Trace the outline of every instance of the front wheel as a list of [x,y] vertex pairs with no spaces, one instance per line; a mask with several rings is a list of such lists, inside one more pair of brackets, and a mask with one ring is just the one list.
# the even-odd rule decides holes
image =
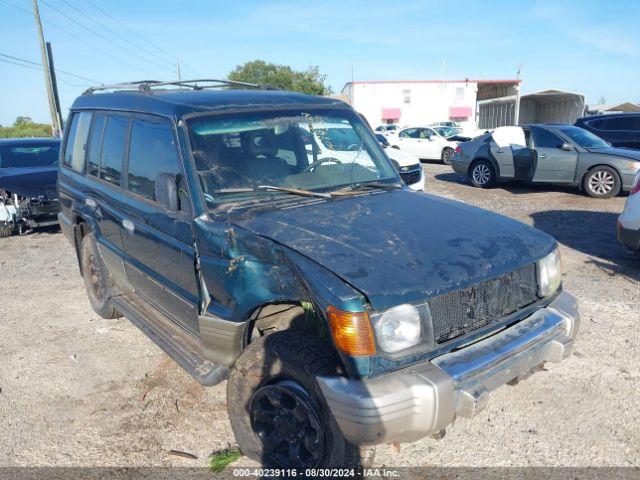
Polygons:
[[249,457],[270,468],[359,468],[363,463],[360,449],[346,440],[331,413],[316,379],[317,375],[337,375],[340,363],[335,351],[319,340],[300,333],[281,331],[260,338],[252,342],[240,356],[230,374],[227,386],[227,403],[231,425],[241,451]]
[[441,160],[444,165],[450,165],[451,163],[451,158],[452,158],[454,154],[454,150],[453,149],[449,147],[445,147],[442,151],[441,156]]
[[585,176],[583,180],[583,188],[588,195],[595,198],[610,198],[617,195],[620,191],[621,187],[621,181],[619,176],[613,168],[605,166],[598,166],[589,171]]
[[470,178],[474,186],[481,188],[487,188],[491,187],[495,184],[496,180],[496,175],[495,171],[493,167],[489,162],[483,160],[474,164],[471,169],[470,174]]

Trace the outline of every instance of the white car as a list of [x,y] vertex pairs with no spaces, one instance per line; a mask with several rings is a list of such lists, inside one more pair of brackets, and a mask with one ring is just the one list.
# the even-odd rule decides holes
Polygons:
[[448,140],[439,134],[431,127],[409,127],[400,131],[397,136],[393,138],[392,145],[421,159],[432,159],[441,160],[443,164],[449,165],[458,142]]
[[640,172],[637,172],[634,183],[630,191],[623,211],[618,219],[617,226],[617,236],[620,243],[628,249],[636,253],[640,253]]
[[[318,124],[313,133],[314,143],[319,157],[333,158],[342,163],[352,163],[356,157],[359,164],[365,166],[369,165],[374,166],[373,161],[367,157],[358,156],[362,143],[355,130],[348,125],[335,123]],[[424,187],[424,177],[422,167],[418,158],[405,152],[390,147],[385,149],[385,153],[394,163],[402,179],[409,188],[415,191],[421,191]],[[313,151],[313,147],[310,143],[306,148],[310,155]],[[377,133],[383,139],[387,139],[382,135]],[[382,143],[378,137],[378,141]]]
[[425,186],[425,182],[423,170],[419,158],[411,154],[396,148],[391,147],[387,139],[382,134],[376,133],[376,137],[387,155],[391,159],[399,173],[402,179],[409,188],[415,191],[423,191]]
[[375,129],[375,133],[378,133],[387,136],[389,136],[397,134],[400,129],[400,126],[393,124],[386,124],[384,125],[380,125]]

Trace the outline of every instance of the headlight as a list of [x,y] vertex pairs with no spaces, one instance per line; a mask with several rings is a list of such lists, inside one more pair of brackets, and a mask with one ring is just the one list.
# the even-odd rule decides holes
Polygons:
[[562,266],[559,249],[556,249],[545,257],[538,261],[537,267],[538,293],[540,297],[548,297],[557,291],[561,284]]
[[394,353],[411,347],[419,343],[421,339],[422,326],[421,315],[417,308],[408,304],[403,304],[389,309],[382,313],[371,316],[376,338],[381,350],[388,353]]

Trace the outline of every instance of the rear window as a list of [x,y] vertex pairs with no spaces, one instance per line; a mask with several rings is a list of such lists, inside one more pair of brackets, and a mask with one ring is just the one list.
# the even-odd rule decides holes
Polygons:
[[180,164],[174,132],[170,123],[162,119],[155,120],[139,119],[134,119],[132,123],[128,164],[127,186],[128,190],[151,200],[155,200],[155,182],[158,176],[163,173],[168,173],[178,178],[180,171]]
[[0,168],[19,168],[56,166],[58,162],[59,148],[59,144],[47,144],[45,145],[34,143],[32,144],[23,144],[11,147],[7,146],[0,147]]
[[84,170],[84,163],[90,124],[91,124],[92,113],[88,112],[80,112],[72,115],[69,127],[69,132],[67,136],[63,164],[68,167],[76,171],[80,172]]
[[129,118],[125,116],[115,115],[109,115],[107,119],[103,134],[101,155],[100,160],[100,178],[108,182],[116,185],[120,185],[122,167],[129,127]]

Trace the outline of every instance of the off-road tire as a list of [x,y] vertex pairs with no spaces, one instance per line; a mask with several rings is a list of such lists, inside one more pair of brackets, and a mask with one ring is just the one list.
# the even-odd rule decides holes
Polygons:
[[621,189],[621,182],[620,177],[615,169],[607,166],[596,166],[584,175],[582,186],[587,195],[594,198],[610,198],[618,195]]
[[[277,331],[271,334],[261,337],[251,343],[240,356],[231,371],[227,386],[227,404],[231,425],[239,446],[244,454],[268,467],[283,467],[270,457],[252,426],[251,417],[251,402],[255,392],[264,386],[291,381],[301,387],[310,396],[317,411],[317,417],[323,428],[324,447],[321,459],[316,466],[327,468],[359,468],[372,466],[374,449],[370,447],[364,449],[351,445],[344,437],[330,411],[315,377],[325,375],[336,375],[340,368],[340,361],[335,351],[318,339],[301,332]],[[298,464],[293,468],[301,468]]]
[[[494,168],[489,161],[484,160],[480,160],[472,164],[469,170],[469,177],[472,183],[475,187],[482,188],[491,188],[496,184],[497,176]],[[486,174],[481,176],[476,174],[476,169],[482,169],[482,172]],[[481,177],[487,180],[483,182],[479,180]]]
[[444,147],[441,153],[441,160],[444,165],[450,165],[451,163],[451,159],[454,154],[455,153],[453,148],[448,147]]
[[110,303],[110,294],[113,288],[113,280],[99,253],[94,233],[87,233],[82,239],[80,260],[82,275],[90,302],[94,311],[103,318],[108,319],[114,319],[122,316]]

